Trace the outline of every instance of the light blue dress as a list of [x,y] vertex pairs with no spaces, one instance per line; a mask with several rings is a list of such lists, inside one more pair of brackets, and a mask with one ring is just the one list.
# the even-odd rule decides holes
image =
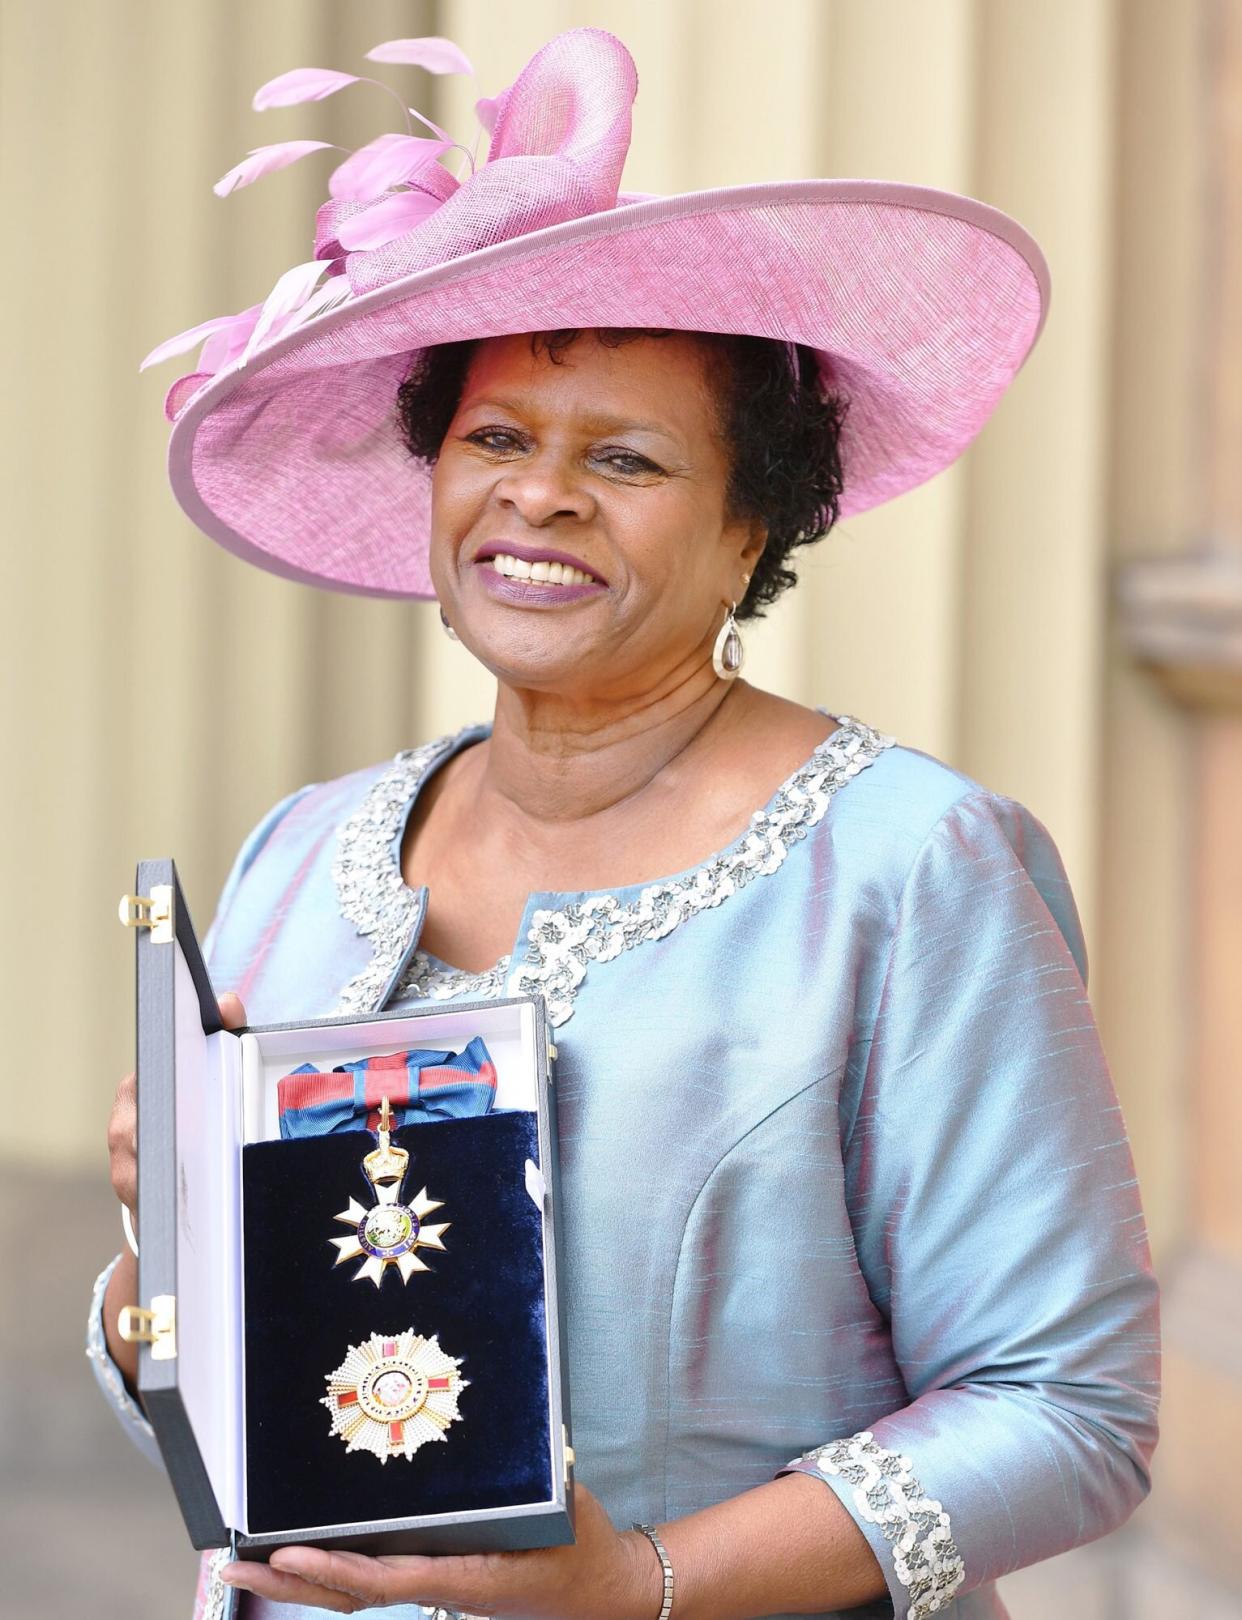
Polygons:
[[[847,717],[726,851],[669,880],[606,892],[530,895],[511,955],[487,975],[458,974],[417,949],[426,896],[401,880],[400,837],[419,788],[443,760],[487,733],[480,727],[282,801],[248,839],[231,874],[210,939],[213,980],[241,993],[254,1023],[362,1011],[416,997],[540,992],[556,1029],[569,1358],[577,1471],[619,1525],[675,1518],[767,1481],[791,1463],[823,1481],[861,1526],[885,1572],[890,1596],[850,1615],[989,1620],[1005,1614],[993,1583],[1010,1571],[1108,1533],[1147,1493],[1159,1378],[1156,1292],[1126,1134],[1085,991],[1086,961],[1076,909],[1053,840],[1027,808]],[[95,1366],[132,1429],[142,1423],[101,1349],[95,1321]],[[244,1620],[294,1620],[294,1609],[249,1603]]]

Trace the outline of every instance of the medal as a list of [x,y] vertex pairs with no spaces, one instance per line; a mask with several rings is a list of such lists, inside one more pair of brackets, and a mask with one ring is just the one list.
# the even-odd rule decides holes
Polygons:
[[409,1161],[409,1153],[391,1145],[391,1112],[388,1097],[383,1098],[380,1114],[377,1147],[362,1160],[362,1168],[378,1200],[369,1209],[354,1199],[334,1219],[352,1228],[350,1235],[327,1240],[338,1250],[336,1265],[360,1257],[365,1257],[352,1280],[371,1280],[378,1289],[386,1269],[395,1265],[404,1284],[415,1272],[429,1269],[416,1252],[421,1247],[444,1250],[441,1235],[451,1223],[427,1224],[424,1216],[443,1206],[441,1201],[429,1198],[426,1187],[407,1205],[398,1196]]
[[377,1334],[350,1350],[342,1364],[326,1377],[329,1392],[321,1401],[332,1414],[331,1432],[344,1440],[347,1451],[370,1450],[383,1464],[392,1456],[404,1456],[408,1461],[426,1441],[445,1441],[447,1428],[460,1418],[458,1396],[469,1383],[460,1376],[460,1360],[442,1352],[435,1334],[429,1340],[410,1330],[390,1338]]

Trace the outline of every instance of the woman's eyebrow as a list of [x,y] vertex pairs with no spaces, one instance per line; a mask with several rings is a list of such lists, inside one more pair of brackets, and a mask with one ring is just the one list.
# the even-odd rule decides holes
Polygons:
[[522,414],[522,405],[516,401],[497,396],[480,396],[471,398],[464,398],[460,403],[460,409],[464,411],[479,408],[497,409],[511,414],[518,415]]
[[655,434],[675,440],[678,436],[674,430],[666,424],[629,418],[603,415],[592,415],[583,419],[583,425],[593,432],[601,433],[618,432],[643,432]]

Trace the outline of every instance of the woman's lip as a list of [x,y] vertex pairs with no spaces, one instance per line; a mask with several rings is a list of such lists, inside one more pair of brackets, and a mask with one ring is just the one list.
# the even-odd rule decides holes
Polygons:
[[528,579],[519,579],[503,575],[490,566],[481,565],[476,568],[477,576],[486,591],[496,599],[515,605],[541,607],[546,606],[566,605],[604,594],[606,587],[600,583],[560,585]]
[[551,563],[556,562],[579,570],[590,575],[602,585],[607,583],[596,571],[588,566],[579,558],[555,549],[530,547],[507,541],[486,542],[474,556],[473,561],[480,564],[489,561],[497,555],[510,555],[533,564],[540,561]]

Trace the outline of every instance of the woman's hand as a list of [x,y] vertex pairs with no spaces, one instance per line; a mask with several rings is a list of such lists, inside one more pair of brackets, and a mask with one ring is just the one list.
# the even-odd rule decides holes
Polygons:
[[[137,1102],[135,1073],[123,1076],[118,1086],[110,1116],[107,1135],[112,1185],[118,1199],[134,1218],[137,1207]],[[136,1381],[138,1346],[120,1340],[116,1328],[119,1313],[125,1306],[137,1304],[137,1269],[134,1257],[126,1247],[113,1274],[105,1300],[104,1325],[110,1355],[132,1390]],[[239,997],[230,991],[219,997],[221,1017],[226,1028],[238,1028],[246,1023],[245,1010]]]
[[125,1075],[118,1085],[109,1120],[107,1135],[112,1186],[119,1201],[129,1209],[131,1216],[136,1215],[137,1195],[136,1084],[136,1075],[132,1072]]
[[473,1555],[367,1557],[357,1553],[290,1547],[276,1550],[269,1563],[233,1563],[222,1572],[225,1581],[279,1602],[297,1603],[345,1614],[402,1603],[442,1606],[475,1615],[542,1620],[654,1620],[661,1608],[663,1584],[661,1564],[647,1539],[635,1532],[618,1533],[593,1495],[580,1484],[575,1487],[576,1543],[565,1547]]

